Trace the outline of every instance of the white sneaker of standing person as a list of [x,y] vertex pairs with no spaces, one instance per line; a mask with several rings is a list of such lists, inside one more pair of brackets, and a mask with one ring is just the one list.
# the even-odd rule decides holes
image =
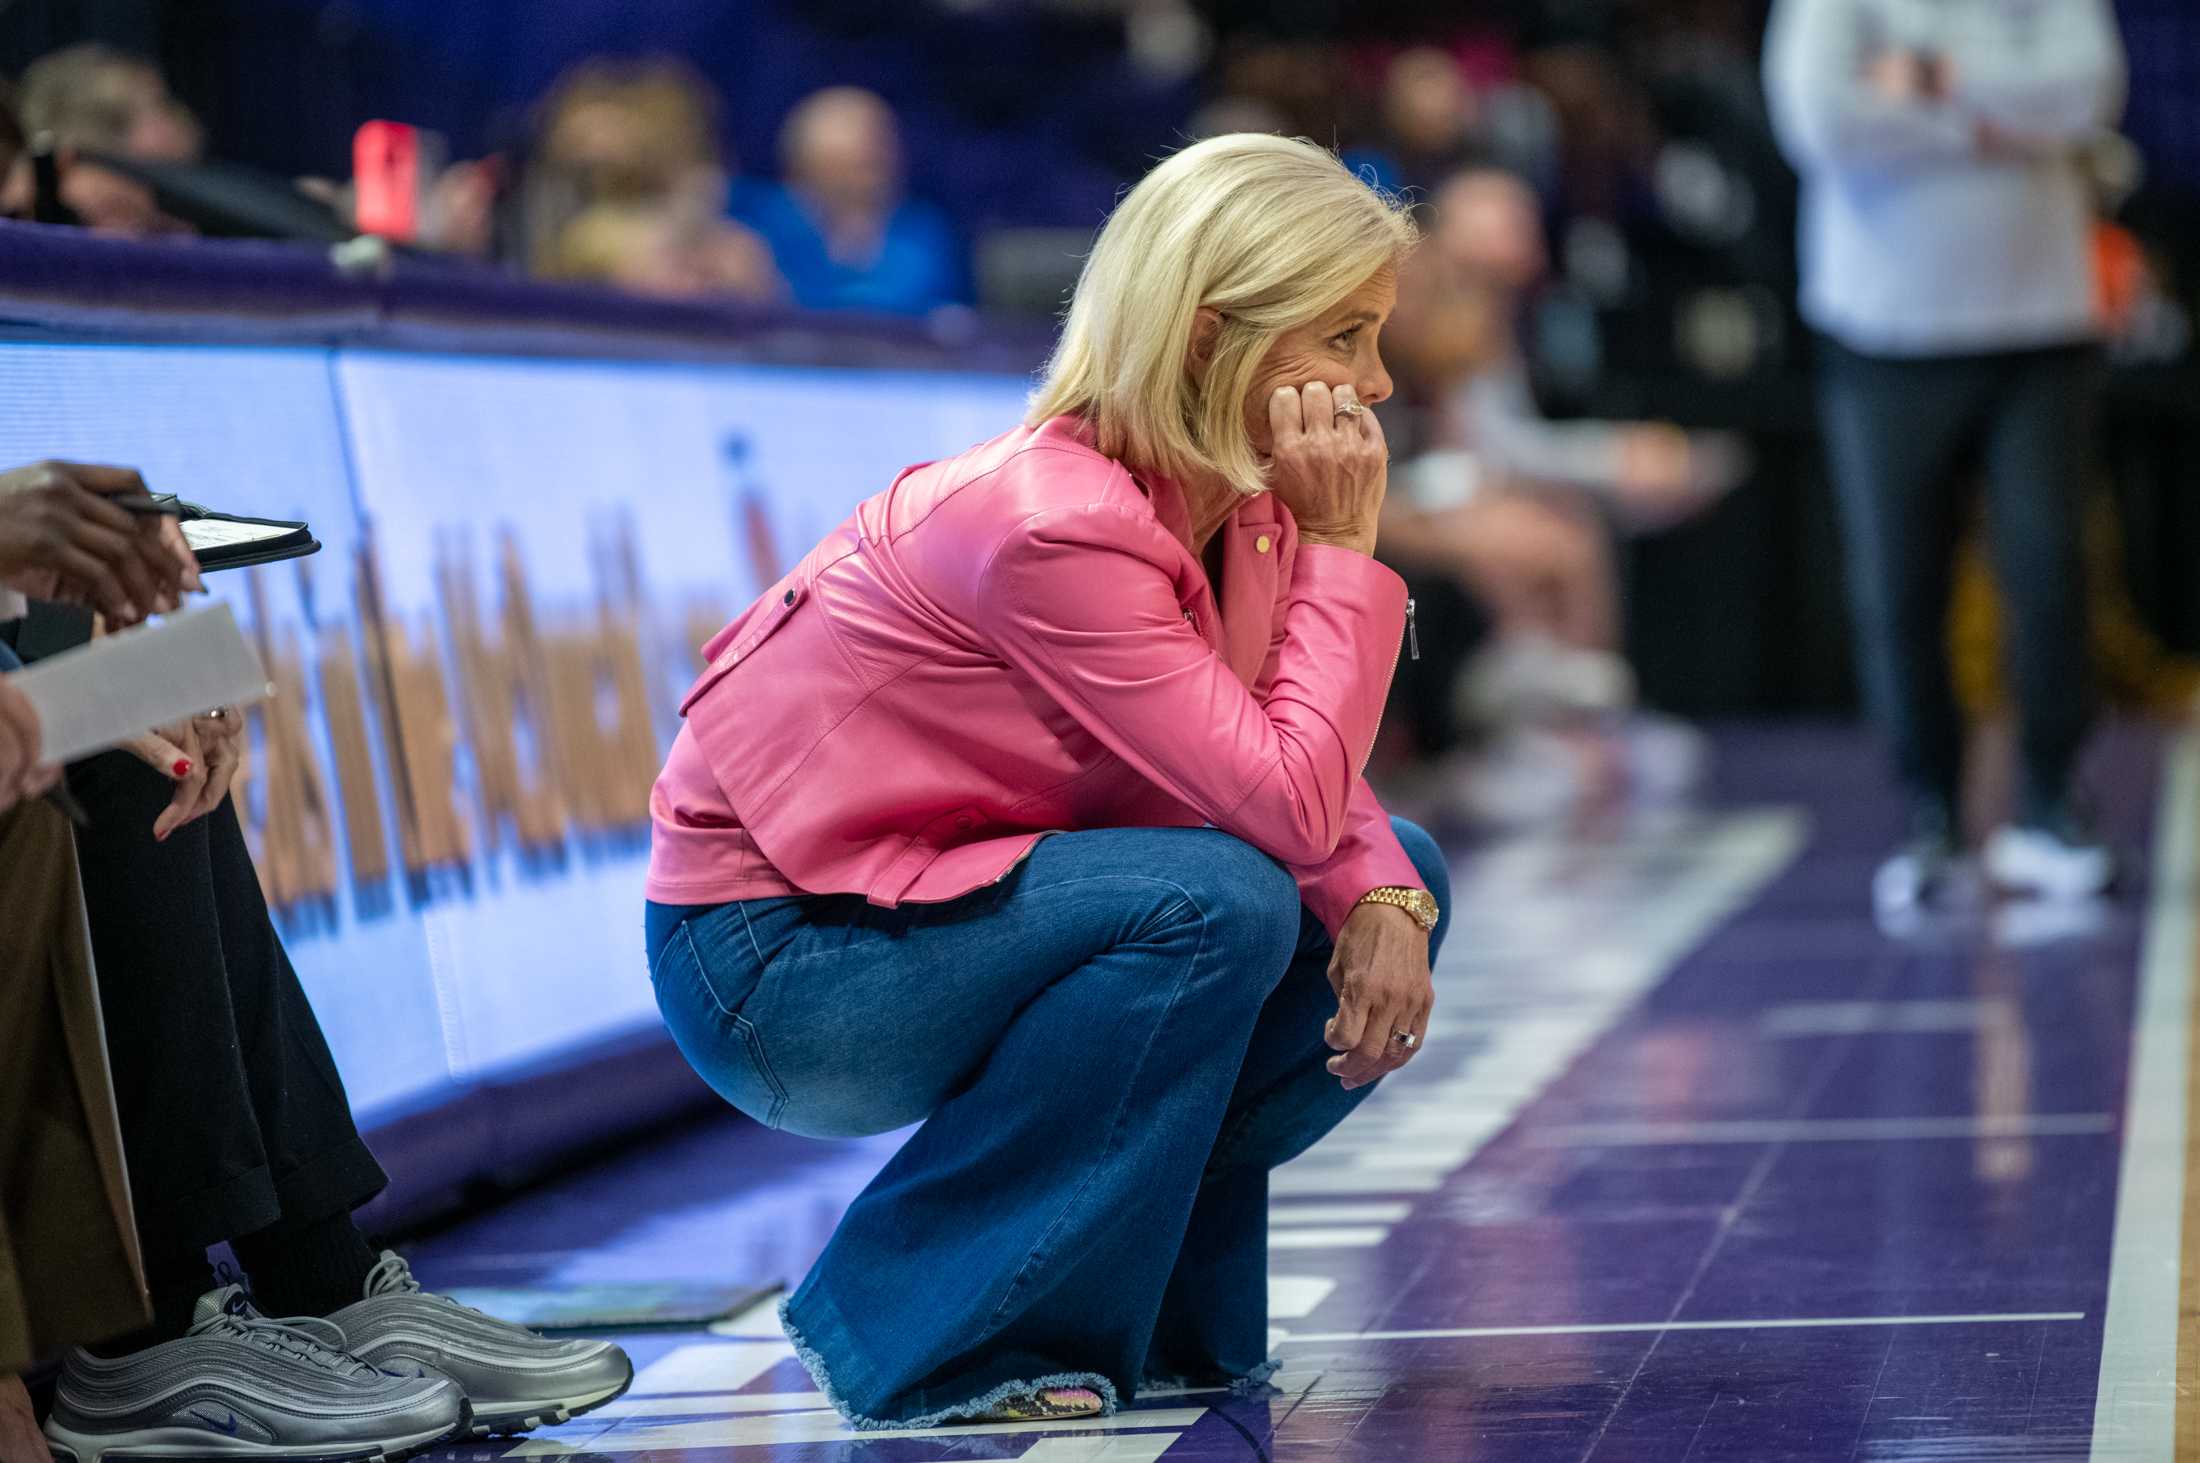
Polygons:
[[1872,880],[1873,905],[1882,923],[1925,909],[1959,901],[1966,893],[1962,853],[1954,835],[1954,817],[1934,803],[1921,800],[1911,808],[1910,833],[1904,844],[1878,866]]
[[2069,812],[2059,810],[2045,817],[2000,827],[1990,835],[1985,848],[1985,870],[1993,884],[2004,891],[2055,900],[2087,899],[2105,892],[2115,880],[2116,868],[2112,851]]

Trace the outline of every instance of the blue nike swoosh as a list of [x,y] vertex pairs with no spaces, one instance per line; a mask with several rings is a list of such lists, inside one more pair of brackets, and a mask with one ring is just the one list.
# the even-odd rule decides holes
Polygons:
[[219,1420],[203,1412],[193,1409],[189,1415],[206,1424],[209,1428],[228,1435],[236,1435],[239,1430],[239,1422],[234,1413],[230,1414],[226,1421]]

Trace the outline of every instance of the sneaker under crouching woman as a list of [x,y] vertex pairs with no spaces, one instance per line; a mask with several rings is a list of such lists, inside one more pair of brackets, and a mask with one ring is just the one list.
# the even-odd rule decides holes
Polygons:
[[1420,1046],[1433,1001],[1429,970],[1448,893],[1443,858],[1424,832],[1386,816],[1361,777],[1411,611],[1401,581],[1371,557],[1388,453],[1370,408],[1392,389],[1376,345],[1413,232],[1403,213],[1313,144],[1250,134],[1198,143],[1158,166],[1116,209],[1089,257],[1059,346],[1025,423],[956,457],[903,472],[713,641],[655,796],[647,942],[659,1004],[682,1051],[723,1096],[759,1121],[811,1137],[844,1137],[924,1124],[850,1208],[816,1267],[782,1308],[785,1327],[822,1391],[859,1427],[1099,1413],[1158,1380],[1259,1382],[1269,1374],[1266,1293],[1268,1171],[1317,1142]]

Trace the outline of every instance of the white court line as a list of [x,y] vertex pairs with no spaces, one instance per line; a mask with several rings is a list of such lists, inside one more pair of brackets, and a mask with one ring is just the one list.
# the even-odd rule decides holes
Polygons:
[[1281,1345],[1383,1341],[1525,1337],[1711,1331],[1810,1329],[2072,1322],[2085,1320],[2084,1312],[2027,1312],[1905,1316],[1790,1318],[1460,1328],[1294,1334],[1281,1338]]
[[1156,1463],[1183,1435],[1178,1433],[1165,1433],[1085,1438],[1077,1437],[1054,1437],[1043,1439],[1021,1455],[1019,1463]]
[[711,1334],[753,1340],[770,1340],[784,1335],[777,1315],[781,1293],[774,1292],[734,1315],[711,1324],[707,1329]]
[[1391,1233],[1386,1225],[1272,1229],[1269,1238],[1269,1250],[1349,1249],[1371,1248],[1381,1243]]
[[827,1409],[831,1403],[821,1391],[785,1393],[738,1393],[722,1392],[653,1396],[628,1396],[586,1415],[586,1421],[595,1422],[635,1417],[711,1417],[753,1412],[782,1412]]
[[629,1390],[634,1397],[673,1393],[721,1393],[737,1391],[782,1362],[794,1358],[793,1346],[785,1341],[728,1341],[681,1345],[641,1370]]
[[1269,1310],[1272,1320],[1294,1320],[1304,1318],[1335,1290],[1338,1283],[1333,1277],[1271,1274],[1268,1280]]
[[1293,1197],[1305,1195],[1354,1196],[1389,1193],[1412,1194],[1436,1192],[1443,1187],[1448,1174],[1435,1170],[1370,1170],[1358,1168],[1307,1166],[1304,1158],[1271,1173],[1271,1197]]
[[1774,1007],[1764,1013],[1759,1028],[1764,1036],[1785,1038],[1882,1034],[1941,1034],[1973,1032],[1990,1019],[2010,1014],[2010,1003],[2002,999],[1967,998],[1948,1000],[1873,1000],[1796,1003]]
[[2174,1453],[2181,1230],[2184,1208],[2188,1042],[2195,946],[2195,820],[2200,818],[2200,734],[2187,731],[2173,744],[2157,814],[2148,925],[2141,958],[2134,1038],[2092,1439],[2094,1455],[2168,1460]]
[[[647,1416],[686,1416],[698,1420],[748,1413],[809,1413],[833,1417],[826,1397],[820,1392],[798,1393],[755,1393],[645,1398],[614,1404],[590,1415],[590,1422]],[[1178,1432],[1045,1437],[1019,1456],[1022,1463],[1154,1463],[1183,1436]],[[1189,1395],[1194,1391],[1228,1390],[1224,1388],[1141,1393],[1142,1401],[1165,1395]]]
[[1630,1122],[1549,1126],[1533,1130],[1528,1137],[1535,1147],[1582,1147],[1834,1142],[2099,1135],[2113,1130],[2115,1117],[2108,1113],[1972,1115],[1903,1118]]
[[853,1430],[836,1413],[813,1411],[743,1416],[662,1424],[617,1424],[592,1436],[575,1436],[572,1428],[560,1429],[564,1436],[546,1436],[523,1443],[501,1456],[507,1459],[594,1454],[618,1454],[693,1449],[758,1447],[822,1443],[867,1443],[900,1438],[936,1438],[1146,1430],[1186,1431],[1208,1413],[1205,1407],[1130,1410],[1113,1416],[1069,1421],[950,1425],[926,1429]]
[[1321,1203],[1274,1205],[1269,1210],[1270,1226],[1317,1225],[1394,1224],[1406,1219],[1414,1206],[1408,1201],[1377,1201],[1375,1202],[1325,1204]]

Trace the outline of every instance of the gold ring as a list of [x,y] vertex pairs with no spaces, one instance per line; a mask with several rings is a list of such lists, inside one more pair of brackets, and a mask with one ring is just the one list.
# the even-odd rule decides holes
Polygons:
[[1364,405],[1356,401],[1346,401],[1335,405],[1333,414],[1339,417],[1363,415],[1367,409]]

